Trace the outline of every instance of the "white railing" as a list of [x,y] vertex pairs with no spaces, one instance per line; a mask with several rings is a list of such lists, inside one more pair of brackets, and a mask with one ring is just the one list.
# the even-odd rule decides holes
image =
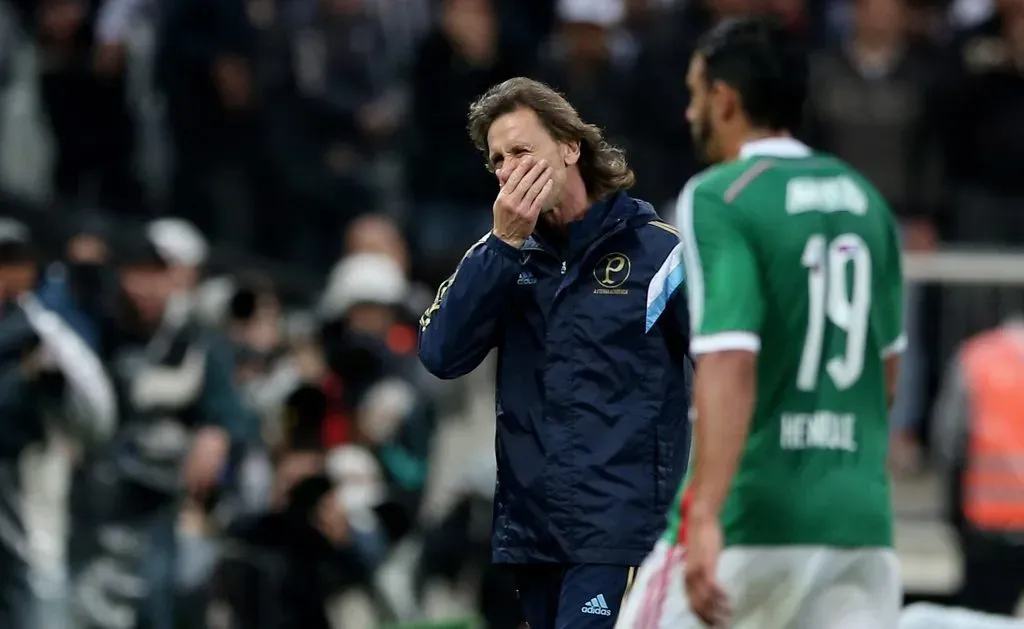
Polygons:
[[904,255],[904,274],[908,280],[920,282],[933,282],[947,284],[1020,285],[1024,285],[1024,251],[989,251],[950,250],[931,253],[908,253]]

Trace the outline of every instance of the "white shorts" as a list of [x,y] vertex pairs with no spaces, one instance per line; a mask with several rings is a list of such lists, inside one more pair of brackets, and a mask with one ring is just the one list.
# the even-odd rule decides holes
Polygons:
[[[896,629],[902,601],[902,588],[897,557],[891,549],[842,549],[809,546],[805,547],[729,547],[721,554],[717,575],[728,595],[732,613],[728,629]],[[620,612],[616,629],[698,629],[706,626],[690,610],[685,591],[683,549],[660,541],[641,566]]]

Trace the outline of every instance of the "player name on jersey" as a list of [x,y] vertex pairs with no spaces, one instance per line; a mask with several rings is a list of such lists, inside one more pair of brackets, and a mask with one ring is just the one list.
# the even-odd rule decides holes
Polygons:
[[780,445],[783,450],[798,450],[811,449],[857,451],[857,444],[855,436],[856,418],[853,414],[820,411],[812,413],[785,413],[781,416]]
[[868,198],[852,179],[846,175],[836,177],[797,177],[787,181],[786,194],[786,210],[788,214],[797,214],[805,212],[850,212],[862,216],[869,207]]

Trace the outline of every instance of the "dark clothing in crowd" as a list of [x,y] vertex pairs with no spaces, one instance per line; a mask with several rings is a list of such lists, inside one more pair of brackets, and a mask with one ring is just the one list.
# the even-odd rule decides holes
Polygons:
[[484,169],[486,160],[472,144],[466,133],[466,118],[469,105],[495,84],[526,72],[527,68],[516,48],[506,41],[500,42],[491,62],[476,62],[466,59],[441,30],[434,30],[420,45],[412,75],[412,121],[413,146],[409,158],[409,194],[420,203],[445,203],[471,208],[489,207],[496,193],[494,177]]
[[[578,59],[571,48],[571,41],[567,34],[555,38],[542,57],[536,77],[559,90],[576,109],[584,120],[601,128],[609,142],[621,147],[625,142],[625,131],[629,126],[625,116],[626,112],[621,98],[609,96],[618,94],[620,86],[627,83],[636,61],[636,43],[624,32],[599,31],[607,39],[605,54],[591,58]],[[578,37],[598,36],[597,33],[584,31]],[[584,25],[571,25],[570,28],[589,28]]]
[[426,36],[417,52],[411,78],[410,146],[406,158],[406,181],[413,204],[411,211],[416,230],[412,236],[413,245],[422,262],[416,269],[418,278],[436,285],[457,261],[469,245],[489,229],[491,224],[490,208],[497,192],[494,176],[485,169],[485,157],[472,143],[465,132],[468,106],[492,86],[505,80],[529,72],[529,59],[510,38],[501,35],[491,60],[469,60],[439,27]]
[[1024,197],[1024,179],[1020,178],[1019,164],[1024,163],[1024,119],[1019,115],[1024,108],[1024,76],[1003,33],[1004,26],[997,16],[957,36],[954,47],[959,74],[952,96],[954,101],[947,128],[952,140],[948,150],[951,167],[950,178],[959,186],[983,188],[993,194],[1009,197]]
[[187,218],[209,237],[243,246],[249,244],[251,223],[260,209],[260,169],[263,164],[263,149],[257,126],[257,95],[251,63],[254,54],[255,34],[247,16],[245,3],[240,0],[177,0],[161,3],[155,69],[156,87],[166,100],[167,124],[173,153],[170,184],[169,212]]
[[826,49],[815,54],[812,61],[806,139],[816,148],[839,156],[862,173],[878,188],[899,218],[934,218],[940,203],[944,202],[942,168],[939,82],[933,62],[935,51],[912,46],[898,53],[884,66],[869,67],[859,64],[855,55],[845,48]]
[[628,88],[619,93],[624,101],[630,162],[636,172],[641,173],[634,191],[637,195],[650,200],[659,209],[677,197],[687,179],[702,168],[694,152],[692,139],[685,113],[690,98],[684,77],[697,39],[711,23],[711,19],[700,7],[701,3],[686,2],[676,4],[651,27],[638,55]]
[[48,28],[47,11],[58,9],[62,3],[56,0],[17,0],[14,4],[19,11],[27,31],[34,35],[39,45],[40,67],[39,85],[42,108],[50,127],[56,150],[52,171],[53,188],[59,200],[71,206],[94,205],[128,216],[144,214],[142,187],[134,170],[135,122],[127,102],[127,77],[123,64],[111,71],[99,72],[95,63],[97,42],[94,35],[97,16],[102,4],[101,0],[80,0],[81,13],[66,31]]

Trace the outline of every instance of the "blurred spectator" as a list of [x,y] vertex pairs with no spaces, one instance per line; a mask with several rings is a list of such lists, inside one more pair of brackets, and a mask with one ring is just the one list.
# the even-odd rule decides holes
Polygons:
[[936,243],[936,218],[944,197],[939,122],[937,69],[932,61],[934,52],[909,40],[906,34],[907,0],[856,0],[854,14],[854,29],[849,40],[842,44],[816,53],[812,59],[807,136],[813,145],[841,157],[865,174],[887,199],[907,233],[908,246],[916,251],[933,249]]
[[704,31],[719,20],[753,11],[755,0],[693,0],[678,3],[661,10],[652,20],[654,25],[641,42],[640,52],[628,88],[623,91],[627,110],[626,119],[629,124],[627,148],[630,160],[637,172],[642,173],[633,190],[641,198],[649,199],[664,216],[671,216],[671,208],[666,208],[678,195],[685,181],[702,167],[696,159],[685,114],[689,97],[684,78],[696,40]]
[[423,284],[411,280],[412,261],[406,242],[394,220],[382,215],[366,215],[354,221],[346,234],[344,249],[345,255],[368,253],[385,254],[400,267],[409,283],[407,287],[405,304],[409,313],[422,313],[432,301],[434,291]]
[[297,385],[304,374],[294,357],[290,357],[286,341],[280,304],[271,284],[256,278],[248,278],[236,287],[230,300],[225,328],[227,337],[233,348],[235,359],[235,379],[245,396],[248,406],[262,419],[264,430],[278,431],[271,421],[286,397]]
[[266,366],[266,362],[283,349],[284,338],[283,336],[280,303],[270,283],[255,278],[243,283],[236,289],[229,306],[229,316],[227,324],[227,334],[229,339],[240,353],[239,362],[242,371],[262,372]]
[[[0,574],[0,622],[14,626],[31,627],[45,610],[33,604],[37,588],[28,589],[30,575],[34,583],[51,586],[60,581],[59,543],[42,544],[39,528],[51,533],[55,530],[46,520],[57,514],[44,513],[41,520],[22,507],[27,503],[22,491],[30,488],[42,491],[50,489],[44,479],[23,477],[22,456],[30,445],[41,443],[47,438],[47,426],[52,420],[82,448],[100,443],[110,435],[118,417],[113,387],[97,354],[66,321],[32,294],[38,275],[39,253],[26,226],[6,218],[0,222],[0,379],[0,409],[6,421],[0,456],[0,554],[3,558]],[[35,495],[31,497],[46,504],[53,496]]]
[[292,57],[299,103],[298,113],[302,120],[300,129],[311,155],[305,188],[297,191],[301,200],[299,230],[305,261],[318,271],[326,271],[336,255],[336,245],[348,220],[357,214],[375,210],[379,200],[375,172],[381,151],[390,147],[399,128],[404,105],[396,86],[398,71],[397,61],[390,54],[382,23],[373,11],[372,0],[316,0],[307,16],[293,16]]
[[259,105],[252,64],[256,35],[247,15],[245,0],[177,0],[161,3],[163,10],[159,26],[155,75],[158,87],[166,100],[168,129],[173,148],[170,211],[173,215],[187,218],[206,235],[219,241],[247,244],[249,231],[248,227],[261,199],[258,173],[262,165],[262,153],[256,115]]
[[532,64],[535,60],[540,49],[553,31],[556,24],[555,3],[550,0],[497,0],[492,3],[497,9],[503,33],[521,49],[520,54]]
[[[933,250],[937,244],[937,221],[941,204],[945,199],[940,131],[938,78],[932,51],[917,44],[907,35],[907,0],[855,0],[853,10],[853,27],[850,37],[841,45],[818,51],[812,58],[806,134],[811,145],[839,156],[864,173],[881,192],[897,215],[906,248],[916,252]],[[927,370],[921,318],[922,288],[913,284],[908,288],[905,311],[908,345],[901,364],[900,383],[892,421],[896,430],[892,453],[896,468],[907,472],[916,466],[917,427],[923,415]]]
[[777,15],[780,20],[787,26],[810,51],[815,49],[825,44],[828,31],[828,2],[810,2],[806,0],[760,0],[763,4],[763,8]]
[[[1024,105],[1024,4],[1016,0],[999,0],[993,3],[995,10],[989,18],[958,33],[951,46],[953,56],[946,62],[954,72],[947,94],[950,104],[942,125],[947,142],[948,180],[954,207],[945,226],[948,239],[956,244],[994,248],[1014,248],[1024,245],[1024,221],[1020,212],[1024,202],[1024,180],[1016,167],[1024,158],[1024,119],[1019,114]],[[944,361],[961,340],[998,324],[1008,307],[1020,308],[1020,290],[1017,286],[974,285],[944,288],[941,297],[941,325],[937,352]]]
[[1024,221],[1019,210],[1024,200],[1024,181],[1017,167],[1024,159],[1024,119],[1019,114],[1024,108],[1024,4],[1016,0],[998,0],[996,13],[983,22],[959,34],[954,45],[960,73],[955,89],[950,90],[955,101],[946,126],[950,139],[950,178],[959,193],[957,198],[961,209],[954,214],[951,232],[957,242],[980,242],[1013,246],[1024,245]]
[[411,262],[407,247],[396,223],[386,216],[369,214],[360,217],[353,222],[345,234],[344,250],[347,255],[361,254],[365,253],[386,255],[406,274],[410,272]]
[[40,94],[56,147],[52,172],[54,190],[59,200],[72,204],[96,204],[122,214],[138,215],[145,212],[141,186],[133,169],[134,123],[126,101],[126,74],[124,41],[97,40],[95,19],[101,2],[97,0],[15,0],[25,19],[27,30],[35,35],[41,56]]
[[637,51],[633,39],[623,27],[625,8],[623,0],[560,0],[557,4],[558,25],[542,61],[538,78],[557,89],[576,106],[582,117],[603,129],[607,138],[613,143],[621,143],[626,126],[623,103],[616,88],[625,82],[633,68]]
[[38,293],[42,303],[62,316],[95,351],[100,351],[102,346],[100,319],[109,311],[115,292],[115,282],[109,270],[110,256],[107,226],[97,216],[87,216],[78,221],[66,243],[62,257],[48,266]]
[[[184,313],[169,307],[176,288],[167,260],[144,230],[118,244],[117,255],[122,298],[104,334],[105,351],[119,390],[123,421],[111,448],[84,462],[82,474],[76,475],[72,558],[76,587],[76,611],[80,619],[99,627],[117,627],[124,617],[144,619],[153,628],[170,627],[174,621],[176,534],[179,500],[184,496],[207,508],[215,503],[232,442],[244,443],[253,432],[252,422],[232,384],[230,360]],[[125,584],[141,579],[146,587],[125,589]]]
[[286,430],[275,456],[275,481],[269,511],[236,523],[228,533],[234,542],[244,544],[246,555],[227,555],[215,571],[211,594],[215,602],[222,602],[243,625],[285,629],[289,627],[330,628],[324,609],[328,598],[340,589],[369,585],[374,565],[381,559],[372,505],[381,498],[374,459],[363,450],[351,447],[328,454],[321,437],[325,405],[324,394],[312,385],[299,387],[288,399],[284,409]]
[[399,322],[399,313],[407,293],[407,281],[401,269],[392,259],[381,254],[359,254],[342,259],[332,272],[320,305],[320,313],[323,320],[332,321],[344,318],[348,330],[387,342],[392,350],[399,354],[408,354],[413,349],[403,345],[400,340],[390,341],[389,336]]
[[1024,457],[1024,428],[1020,420],[1024,412],[1024,325],[1018,315],[1001,326],[968,339],[950,363],[936,407],[933,444],[949,490],[949,517],[957,533],[964,559],[964,571],[958,604],[973,610],[1009,616],[1015,611],[1024,589],[1024,480],[1020,467]]
[[493,85],[528,71],[529,57],[501,32],[492,0],[443,0],[440,24],[428,34],[418,50],[412,76],[411,133],[413,137],[406,168],[409,191],[414,203],[410,221],[416,226],[414,247],[423,267],[414,269],[416,276],[435,286],[448,273],[470,244],[489,231],[492,221],[490,209],[495,192],[493,180],[481,166],[481,157],[466,135],[466,113],[471,102]]
[[407,284],[400,268],[389,258],[376,254],[359,254],[342,260],[333,272],[320,304],[320,315],[325,323],[322,334],[329,374],[325,384],[328,401],[328,415],[324,437],[328,446],[354,442],[368,448],[377,456],[388,479],[390,495],[383,514],[384,525],[393,540],[403,537],[413,524],[427,479],[428,456],[435,426],[434,409],[430,400],[416,384],[419,366],[415,356],[416,331],[402,316]]

